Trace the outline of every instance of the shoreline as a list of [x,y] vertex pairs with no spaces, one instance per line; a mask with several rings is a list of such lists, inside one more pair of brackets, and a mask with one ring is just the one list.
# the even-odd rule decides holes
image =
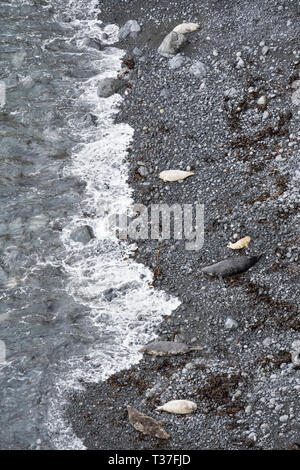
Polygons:
[[[299,148],[299,109],[291,104],[292,83],[299,78],[299,55],[294,54],[298,44],[296,38],[296,13],[293,9],[279,10],[276,2],[242,0],[226,6],[204,0],[199,8],[196,1],[184,2],[184,15],[166,2],[149,1],[143,9],[143,1],[104,2],[100,19],[120,25],[131,19],[136,19],[143,29],[135,38],[119,42],[116,47],[127,50],[124,60],[134,61],[133,75],[123,103],[115,121],[128,123],[135,131],[133,144],[128,155],[129,179],[135,202],[145,204],[192,204],[196,201],[205,204],[205,245],[199,252],[185,251],[185,241],[137,241],[136,260],[157,271],[154,286],[180,298],[181,305],[157,327],[157,334],[161,340],[175,340],[206,347],[203,351],[180,356],[155,358],[145,356],[139,364],[114,375],[102,384],[87,384],[85,392],[73,393],[67,415],[74,431],[88,449],[286,449],[297,448],[300,438],[297,416],[299,412],[299,372],[291,362],[292,344],[299,339],[299,301],[297,297],[298,269],[296,226],[298,202],[297,182],[292,179],[297,170],[296,153]],[[158,56],[157,48],[166,34],[183,21],[200,22],[200,30],[188,35],[189,43],[182,51],[183,66],[171,69],[169,59]],[[209,279],[200,272],[202,267],[226,257],[261,253],[265,256],[248,272],[227,280]],[[128,422],[127,403],[153,418],[166,420],[165,428],[172,437],[166,442],[139,434]],[[199,409],[192,415],[183,416],[160,414],[154,407],[177,397],[195,400]],[[157,177],[160,171],[176,168],[195,171],[195,175],[180,183],[164,183]],[[233,254],[226,244],[247,235],[252,237],[249,249]],[[205,77],[194,76],[189,68],[199,61],[205,65]],[[257,106],[259,96],[266,96],[267,104],[264,111]],[[136,46],[142,51],[142,57],[131,53]],[[233,328],[224,327],[228,318],[234,321]]]

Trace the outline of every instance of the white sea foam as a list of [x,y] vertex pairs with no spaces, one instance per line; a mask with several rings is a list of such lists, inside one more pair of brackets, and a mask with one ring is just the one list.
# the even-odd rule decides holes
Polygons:
[[[77,176],[86,182],[85,196],[75,216],[64,230],[62,236],[67,253],[63,266],[69,275],[69,291],[78,303],[84,305],[90,313],[86,319],[87,327],[99,336],[99,340],[90,346],[87,354],[88,360],[84,362],[76,357],[63,365],[69,372],[56,380],[56,399],[52,401],[49,412],[48,427],[52,441],[56,448],[65,449],[79,449],[84,447],[81,441],[74,435],[63,414],[67,394],[72,389],[80,387],[78,379],[94,382],[103,380],[113,373],[128,367],[141,359],[140,346],[153,338],[155,328],[164,315],[169,315],[179,304],[178,299],[170,297],[163,292],[149,287],[152,280],[152,271],[129,258],[136,246],[118,242],[115,234],[111,233],[109,227],[109,215],[122,212],[133,204],[130,187],[126,183],[128,172],[126,160],[127,156],[126,150],[133,137],[134,131],[128,124],[114,124],[114,118],[123,99],[117,94],[105,100],[97,97],[97,83],[103,76],[115,76],[119,70],[123,52],[111,46],[105,53],[99,52],[99,75],[87,81],[80,102],[89,104],[94,115],[97,115],[99,124],[81,130],[82,142],[74,151],[71,165],[65,170],[68,175]],[[80,27],[77,32],[78,45],[83,45],[86,33],[93,37],[100,34],[99,21],[85,19],[81,21],[75,20]],[[90,225],[97,236],[86,245],[73,241],[70,235],[74,229],[83,225]],[[111,33],[109,41],[114,42],[117,36],[118,26],[110,25],[104,29]],[[91,9],[91,18],[94,18],[94,8],[98,2],[89,2]],[[78,8],[78,3],[71,0],[69,7]],[[109,299],[105,294],[108,289],[112,289],[113,294]]]

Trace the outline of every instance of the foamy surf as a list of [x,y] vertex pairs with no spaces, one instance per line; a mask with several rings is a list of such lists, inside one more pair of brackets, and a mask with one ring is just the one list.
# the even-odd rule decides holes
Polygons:
[[[112,374],[139,362],[141,358],[140,347],[153,338],[154,329],[164,315],[170,315],[180,302],[162,292],[149,287],[152,280],[152,272],[144,266],[134,261],[128,256],[134,252],[135,246],[119,241],[114,233],[110,232],[110,216],[115,213],[122,213],[131,207],[133,201],[130,188],[127,184],[128,168],[126,161],[127,149],[133,138],[134,130],[126,124],[114,124],[114,118],[123,101],[119,94],[106,99],[97,98],[97,84],[101,78],[108,76],[116,76],[120,69],[123,51],[110,46],[105,52],[99,52],[99,74],[86,81],[83,92],[79,99],[80,104],[88,107],[98,120],[98,126],[90,125],[82,129],[82,125],[70,116],[70,124],[80,132],[81,143],[74,148],[70,166],[65,169],[65,175],[78,177],[86,183],[85,194],[76,214],[68,223],[62,234],[66,255],[63,261],[63,267],[69,278],[68,290],[76,302],[86,307],[89,313],[86,318],[87,336],[91,331],[97,340],[91,340],[83,362],[82,358],[71,358],[63,364],[64,374],[58,376],[49,409],[47,427],[52,445],[59,449],[84,449],[84,445],[74,434],[64,417],[64,410],[70,391],[82,387],[78,381],[100,382]],[[89,2],[89,13],[82,19],[76,18],[76,11],[80,11],[79,2],[70,1],[66,10],[75,15],[72,21],[77,27],[76,40],[77,46],[84,47],[86,36],[99,37],[103,31],[109,33],[108,41],[110,45],[117,41],[118,26],[109,24],[102,32],[98,21],[94,20],[97,2]],[[85,245],[72,239],[71,235],[78,227],[89,225],[96,236]]]

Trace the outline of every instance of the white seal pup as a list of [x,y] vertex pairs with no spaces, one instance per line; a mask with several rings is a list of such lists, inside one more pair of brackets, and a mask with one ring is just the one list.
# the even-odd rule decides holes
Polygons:
[[249,242],[250,244],[251,238],[248,236],[246,236],[237,241],[238,242],[232,243],[231,242],[226,246],[234,250],[241,249],[245,247],[248,248]]
[[166,182],[172,182],[181,180],[185,179],[190,176],[194,175],[194,172],[189,171],[177,170],[164,170],[166,171],[162,171],[159,175],[159,178]]
[[182,23],[174,28],[173,31],[183,34],[183,35],[189,33],[193,32],[199,29],[200,27],[200,25],[196,23]]
[[188,414],[192,413],[197,409],[197,405],[193,401],[187,400],[171,400],[163,405],[156,408],[156,410],[163,411],[165,411],[169,413],[180,414]]

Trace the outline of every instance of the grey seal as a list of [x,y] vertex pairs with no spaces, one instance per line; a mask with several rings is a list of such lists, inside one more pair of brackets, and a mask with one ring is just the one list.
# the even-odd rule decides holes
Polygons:
[[227,258],[214,264],[202,268],[202,272],[209,275],[214,276],[219,276],[223,277],[230,276],[242,273],[246,271],[256,264],[262,255],[253,256],[249,256],[243,255],[245,256],[238,256]]
[[140,432],[144,434],[159,438],[160,439],[169,439],[170,435],[166,432],[160,422],[140,412],[136,409],[129,405],[127,405],[128,414],[129,420],[133,427]]
[[188,353],[188,352],[197,350],[201,350],[204,348],[201,346],[197,346],[193,347],[181,342],[163,341],[158,341],[156,342],[152,342],[140,349],[141,352],[144,352],[150,355],[160,356],[169,355],[175,355]]

